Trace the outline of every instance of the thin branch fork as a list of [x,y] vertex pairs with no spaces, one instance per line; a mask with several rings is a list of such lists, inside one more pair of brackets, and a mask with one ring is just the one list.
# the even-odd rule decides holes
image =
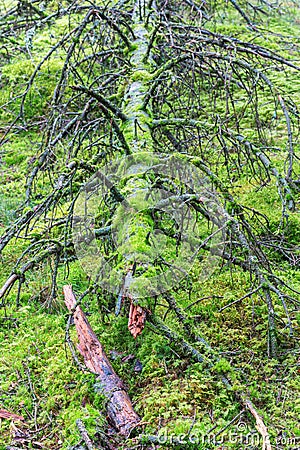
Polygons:
[[12,272],[4,284],[0,289],[0,299],[2,299],[10,290],[14,285],[16,281],[24,279],[25,273],[29,270],[36,266],[45,259],[56,253],[59,254],[60,250],[56,245],[49,247],[43,252],[35,258],[25,263],[18,271]]
[[83,86],[71,86],[71,88],[75,91],[80,91],[96,99],[97,100],[114,114],[120,119],[124,122],[127,120],[127,116],[118,108],[114,105],[108,100],[101,95],[101,94]]
[[128,435],[132,428],[136,427],[141,420],[134,410],[130,399],[124,387],[122,380],[117,376],[108,359],[101,344],[96,336],[80,306],[77,306],[74,294],[70,285],[64,285],[63,290],[65,299],[65,303],[69,311],[73,313],[74,321],[76,328],[79,341],[78,349],[84,359],[85,364],[87,368],[97,375],[97,380],[101,387],[101,391],[107,399],[107,412],[109,420],[121,435]]
[[126,35],[111,18],[104,14],[104,12],[99,9],[93,9],[92,12],[95,16],[97,16],[108,23],[111,28],[116,31],[129,49],[131,48],[131,43],[129,39],[128,39]]

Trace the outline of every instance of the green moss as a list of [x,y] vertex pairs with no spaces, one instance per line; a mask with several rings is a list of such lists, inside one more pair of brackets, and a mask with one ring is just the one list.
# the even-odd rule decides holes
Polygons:
[[[57,444],[58,434],[63,444],[62,448],[67,449],[69,445],[78,443],[79,438],[78,431],[75,427],[75,419],[81,418],[85,424],[90,433],[94,433],[96,422],[103,423],[99,411],[102,407],[102,399],[99,404],[100,397],[92,390],[93,377],[80,372],[70,362],[70,356],[66,355],[64,345],[64,330],[65,322],[63,317],[36,313],[35,309],[27,306],[18,310],[17,315],[18,319],[17,328],[0,328],[1,349],[0,366],[0,376],[2,393],[2,407],[24,416],[28,427],[34,427],[33,412],[36,408],[35,395],[38,400],[36,419],[40,427],[49,427],[49,417],[52,417],[50,426],[52,430],[45,442],[48,449]],[[1,429],[0,446],[8,442],[9,434],[9,422],[1,422]],[[29,373],[31,382],[32,390],[29,389]],[[1,314],[0,318],[1,324],[5,323]],[[13,310],[9,310],[9,314],[16,315]]]
[[229,373],[233,371],[231,366],[229,362],[226,359],[222,358],[214,365],[214,370],[218,373],[220,374],[225,373]]
[[136,43],[132,43],[129,50],[132,54],[134,52],[138,49],[138,44]]
[[141,82],[150,81],[152,78],[152,74],[150,73],[146,70],[135,70],[132,75],[131,79],[133,80],[131,81],[143,81]]

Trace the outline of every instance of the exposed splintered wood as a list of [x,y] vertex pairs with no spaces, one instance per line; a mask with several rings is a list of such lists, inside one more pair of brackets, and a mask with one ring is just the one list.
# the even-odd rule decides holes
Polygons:
[[3,409],[0,409],[0,418],[3,419],[7,419],[23,421],[25,420],[24,417],[10,412]]
[[69,311],[72,311],[79,341],[78,349],[83,357],[86,367],[98,375],[97,384],[99,384],[101,391],[107,399],[107,414],[110,422],[118,431],[121,435],[128,435],[131,429],[137,425],[141,420],[134,410],[130,399],[121,380],[114,371],[106,355],[102,346],[90,325],[80,306],[76,306],[76,299],[70,285],[64,285],[63,290],[65,299],[65,303]]
[[141,307],[131,302],[130,307],[128,324],[128,328],[130,332],[133,336],[135,338],[142,333],[143,330],[145,325],[146,315],[146,311]]

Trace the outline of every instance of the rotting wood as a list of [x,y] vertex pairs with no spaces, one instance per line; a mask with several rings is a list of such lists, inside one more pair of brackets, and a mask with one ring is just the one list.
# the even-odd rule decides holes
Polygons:
[[129,317],[128,324],[128,328],[133,337],[135,338],[142,333],[143,330],[145,325],[146,315],[146,311],[141,307],[131,302],[130,304]]
[[126,391],[122,380],[117,376],[108,359],[100,342],[91,327],[85,315],[80,306],[76,306],[76,299],[74,294],[70,285],[64,285],[63,290],[65,299],[65,303],[69,311],[73,313],[74,321],[76,328],[79,341],[78,349],[84,359],[85,364],[88,369],[97,375],[97,386],[100,385],[100,389],[107,399],[107,403],[106,408],[109,421],[120,434],[124,435],[128,435],[132,428],[136,427],[141,420],[134,410],[130,399]]

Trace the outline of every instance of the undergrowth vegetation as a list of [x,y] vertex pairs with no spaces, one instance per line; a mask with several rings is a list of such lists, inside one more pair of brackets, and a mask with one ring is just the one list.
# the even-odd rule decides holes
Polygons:
[[[250,433],[256,436],[255,422],[248,410],[242,408],[233,393],[242,390],[252,399],[264,420],[275,448],[296,448],[300,441],[300,364],[299,360],[300,300],[299,244],[300,232],[299,201],[299,159],[293,158],[293,174],[288,175],[289,155],[286,110],[292,115],[293,153],[299,155],[299,71],[288,65],[280,66],[274,61],[260,68],[260,56],[255,55],[252,70],[238,52],[242,41],[276,52],[296,67],[300,64],[299,49],[300,9],[298,3],[286,0],[281,2],[238,2],[251,20],[248,24],[233,3],[219,0],[208,2],[205,13],[211,17],[205,24],[202,44],[210,55],[215,52],[219,63],[204,64],[193,73],[182,63],[174,64],[167,76],[161,78],[144,111],[145,145],[151,141],[151,151],[187,154],[214,172],[227,212],[234,218],[246,214],[249,234],[263,249],[267,261],[256,286],[256,273],[235,262],[247,254],[232,231],[224,253],[228,253],[208,280],[200,281],[201,257],[196,260],[187,277],[172,289],[172,296],[192,329],[205,339],[220,357],[211,367],[192,358],[156,329],[150,318],[153,312],[182,337],[185,331],[176,313],[163,296],[147,299],[150,320],[135,341],[127,330],[128,310],[115,315],[116,296],[92,284],[69,247],[42,260],[24,275],[21,266],[32,259],[28,247],[42,249],[68,242],[71,233],[64,228],[79,188],[98,167],[127,152],[119,133],[132,145],[134,141],[128,121],[113,128],[114,116],[91,98],[73,88],[79,85],[94,87],[117,108],[131,109],[130,99],[123,100],[130,83],[142,81],[151,87],[151,62],[145,63],[148,70],[132,73],[127,55],[135,51],[134,44],[127,49],[117,33],[111,37],[101,29],[100,38],[95,29],[83,36],[72,33],[69,41],[64,37],[83,22],[84,5],[72,14],[55,13],[71,7],[69,2],[33,2],[40,12],[40,20],[30,18],[35,9],[24,14],[29,25],[12,35],[7,30],[16,16],[4,16],[14,5],[4,1],[1,7],[0,39],[5,43],[0,51],[1,90],[0,95],[0,218],[1,244],[15,224],[28,214],[34,214],[47,201],[58,186],[57,207],[42,212],[16,233],[1,252],[0,288],[12,273],[18,273],[18,282],[2,297],[0,305],[0,408],[22,415],[23,422],[0,420],[0,450],[13,446],[20,448],[80,449],[81,436],[75,421],[81,419],[93,440],[99,443],[104,432],[116,448],[217,448],[261,448],[236,440]],[[118,374],[124,381],[142,424],[123,442],[106,423],[105,399],[94,390],[95,376],[78,368],[65,342],[67,314],[62,293],[63,284],[71,284],[78,298],[86,292],[81,305]],[[158,29],[153,40],[152,58],[159,67],[180,54],[178,41],[172,45],[172,35]],[[286,309],[278,298],[274,303],[277,354],[273,353],[269,306],[263,297],[269,286],[269,264],[286,300],[293,298]],[[157,435],[214,436],[216,443],[205,440],[199,443],[158,442]],[[97,226],[104,227],[109,222],[111,202],[100,207]],[[221,34],[237,39],[223,44],[229,53],[221,57],[215,42]],[[160,120],[183,119],[190,120],[181,126],[171,122],[166,126],[148,126]],[[130,242],[137,249],[146,245],[137,232]],[[118,2],[124,16],[127,21],[131,2]],[[227,373],[233,385],[230,392],[220,379]],[[83,45],[71,57],[68,46],[79,42]],[[90,109],[91,126],[83,121],[84,108]],[[107,52],[98,67],[93,58],[96,53]],[[109,248],[117,264],[125,271],[126,264]],[[126,181],[121,187],[123,196],[133,191]],[[237,60],[236,71],[227,68],[233,58]],[[192,338],[194,349],[203,350],[202,344]],[[187,87],[193,86],[195,95],[188,99]],[[266,171],[266,160],[256,155],[260,152],[271,161]],[[72,59],[72,69],[65,68],[66,57]],[[170,257],[178,249],[170,240]],[[55,16],[51,22],[41,23],[50,13]],[[56,174],[65,176],[60,187]],[[96,40],[101,38],[106,42],[103,49]],[[150,267],[147,276],[160,270]],[[27,8],[27,2],[19,2],[19,8]],[[289,187],[281,185],[283,179],[290,181]],[[76,331],[71,328],[72,337],[76,342]],[[73,173],[72,161],[79,170]],[[81,125],[82,135],[75,134]]]

